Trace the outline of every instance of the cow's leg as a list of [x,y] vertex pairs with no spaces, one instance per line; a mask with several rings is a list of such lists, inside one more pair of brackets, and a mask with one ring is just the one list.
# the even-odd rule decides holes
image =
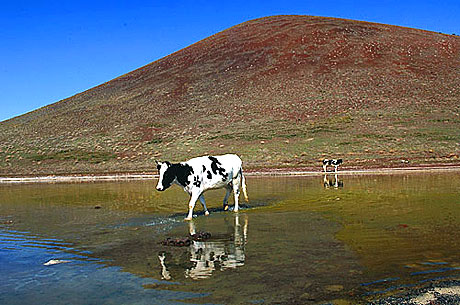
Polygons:
[[324,172],[327,172],[327,165],[323,165],[323,168]]
[[232,182],[233,186],[234,198],[235,205],[234,206],[234,212],[238,212],[239,208],[239,204],[238,202],[240,190],[240,184],[241,180],[239,175],[238,177],[234,178]]
[[206,206],[205,200],[203,194],[201,194],[199,198],[200,202],[201,202],[204,209],[204,213],[207,217],[210,214]]
[[201,192],[193,192],[192,191],[191,196],[189,203],[189,211],[188,216],[184,219],[187,220],[192,220],[193,216],[193,210],[195,206],[196,202],[200,196],[201,194]]
[[334,187],[338,188],[338,176],[339,175],[335,174],[335,178]]
[[323,182],[324,187],[328,188],[329,186],[329,180],[327,179],[327,175],[325,174],[324,173]]
[[228,210],[228,199],[232,190],[232,186],[231,185],[227,185],[225,188],[226,189],[226,193],[223,201],[223,210],[226,211]]

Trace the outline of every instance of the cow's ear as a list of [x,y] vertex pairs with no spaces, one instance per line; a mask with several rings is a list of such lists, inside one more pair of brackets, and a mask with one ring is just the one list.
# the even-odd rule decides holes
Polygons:
[[162,162],[155,160],[155,162],[157,166],[157,170],[159,171],[161,167],[161,164]]

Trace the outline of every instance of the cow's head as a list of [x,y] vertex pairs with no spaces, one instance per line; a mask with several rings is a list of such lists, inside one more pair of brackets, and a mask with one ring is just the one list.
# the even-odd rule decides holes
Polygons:
[[170,187],[176,177],[175,172],[171,169],[172,165],[169,161],[163,162],[159,161],[155,161],[157,165],[157,168],[159,172],[159,180],[157,185],[156,188],[158,191],[163,191]]

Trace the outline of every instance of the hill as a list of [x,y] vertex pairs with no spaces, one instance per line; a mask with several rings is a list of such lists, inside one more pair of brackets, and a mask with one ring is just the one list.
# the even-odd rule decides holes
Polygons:
[[154,158],[178,161],[199,155],[233,152],[241,155],[247,168],[274,167],[319,167],[318,160],[324,156],[338,156],[345,160],[344,166],[363,167],[460,163],[460,37],[395,26],[340,19],[305,16],[274,16],[249,21],[235,26],[134,71],[74,96],[18,117],[0,123],[0,175],[30,174],[139,171],[152,170]]

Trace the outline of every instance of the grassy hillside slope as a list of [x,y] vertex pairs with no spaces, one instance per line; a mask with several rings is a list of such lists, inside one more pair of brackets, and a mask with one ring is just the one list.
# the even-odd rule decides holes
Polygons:
[[275,16],[249,21],[226,30],[134,71],[77,95],[15,118],[0,123],[0,175],[30,174],[139,171],[152,170],[154,158],[177,161],[204,154],[237,153],[241,155],[247,168],[272,167],[319,167],[318,160],[324,156],[343,157],[346,166],[367,167],[454,163],[460,164],[460,37],[407,28],[340,19],[304,16]]

